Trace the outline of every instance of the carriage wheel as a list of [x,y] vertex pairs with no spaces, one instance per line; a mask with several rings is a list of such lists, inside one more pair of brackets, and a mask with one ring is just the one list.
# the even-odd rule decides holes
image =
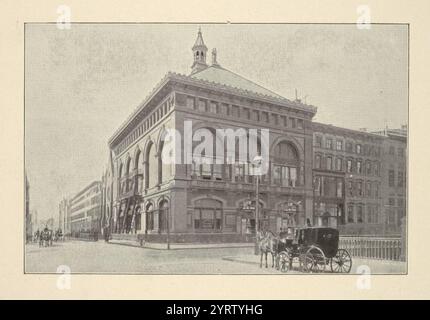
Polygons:
[[300,271],[303,272],[309,273],[312,272],[313,266],[315,262],[312,254],[307,252],[308,253],[301,254],[299,257],[300,267]]
[[330,264],[331,270],[332,272],[341,273],[349,273],[352,267],[352,260],[347,250],[343,249],[339,249],[334,257],[331,259]]
[[306,253],[312,255],[313,259],[313,264],[311,269],[310,272],[321,273],[325,271],[327,260],[323,252],[320,248],[316,247],[311,247]]
[[287,251],[283,251],[279,253],[278,258],[278,262],[279,270],[282,272],[288,272],[290,263],[290,255]]

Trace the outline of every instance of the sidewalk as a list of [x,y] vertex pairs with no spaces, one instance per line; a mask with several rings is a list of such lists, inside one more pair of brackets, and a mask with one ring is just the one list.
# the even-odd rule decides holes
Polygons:
[[[400,261],[392,261],[384,260],[368,259],[358,258],[352,257],[353,263],[350,274],[363,274],[363,265],[372,274],[406,274],[407,266],[406,262]],[[260,265],[260,255],[239,255],[237,256],[228,256],[221,258],[227,261],[251,265]],[[298,272],[298,263],[294,262],[293,268],[293,272],[296,273]],[[327,273],[331,273],[330,265],[327,265],[325,271]],[[269,253],[268,258],[268,264],[270,267],[272,262],[271,257]],[[264,256],[263,258],[263,264],[265,264]]]
[[[251,243],[170,243],[170,250],[196,249],[222,248],[253,248],[255,244]],[[113,240],[113,239],[108,242],[111,244],[130,246],[144,248],[160,250],[167,250],[167,243],[154,243],[146,242],[141,246],[140,242],[128,240]]]

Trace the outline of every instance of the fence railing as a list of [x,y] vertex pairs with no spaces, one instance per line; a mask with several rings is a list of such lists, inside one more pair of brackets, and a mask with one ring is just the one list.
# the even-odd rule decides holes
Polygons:
[[374,259],[388,260],[395,261],[400,261],[404,260],[404,255],[402,255],[402,238],[388,238],[366,237],[345,236],[341,236],[339,240],[339,247],[345,249],[349,252],[351,256],[356,257]]

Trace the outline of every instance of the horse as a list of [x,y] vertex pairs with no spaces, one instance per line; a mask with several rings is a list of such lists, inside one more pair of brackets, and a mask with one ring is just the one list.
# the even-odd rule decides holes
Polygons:
[[39,247],[43,246],[44,247],[51,246],[52,244],[52,234],[50,230],[46,229],[40,233],[39,242]]
[[275,265],[275,259],[277,248],[276,250],[277,244],[277,239],[275,235],[271,232],[269,231],[259,231],[257,235],[259,251],[260,251],[260,268],[262,268],[263,254],[265,257],[265,262],[266,268],[268,268],[267,257],[268,253],[270,253],[272,258],[272,269]]

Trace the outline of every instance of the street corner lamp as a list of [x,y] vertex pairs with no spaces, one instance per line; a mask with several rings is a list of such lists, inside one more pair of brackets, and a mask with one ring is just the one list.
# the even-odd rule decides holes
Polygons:
[[259,224],[260,219],[259,218],[259,176],[261,175],[261,171],[262,157],[258,155],[254,157],[253,162],[254,168],[258,169],[254,173],[255,176],[256,174],[256,191],[255,212],[255,255],[257,255],[260,253],[258,240]]

